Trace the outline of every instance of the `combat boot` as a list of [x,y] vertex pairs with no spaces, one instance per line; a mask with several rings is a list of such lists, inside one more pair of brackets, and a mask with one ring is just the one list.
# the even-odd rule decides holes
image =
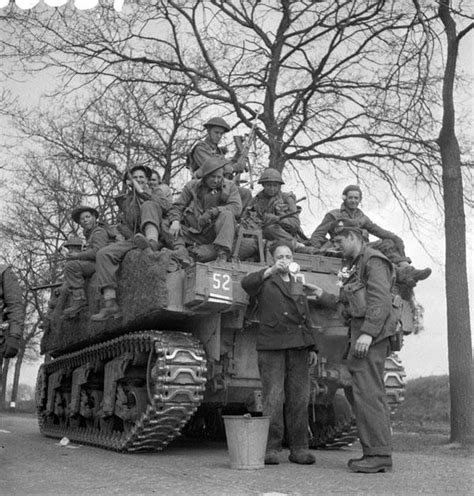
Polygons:
[[278,451],[276,450],[268,450],[265,454],[265,456],[264,461],[265,465],[277,465],[280,463],[279,460]]
[[72,302],[71,306],[65,309],[62,314],[64,318],[71,319],[75,318],[86,306],[87,308],[87,302],[85,293],[84,289],[72,289]]
[[91,316],[91,320],[97,322],[104,321],[110,318],[121,318],[122,314],[121,310],[116,301],[116,299],[108,299],[104,301],[104,306],[98,313]]
[[310,450],[304,449],[297,449],[299,450],[291,451],[291,452],[289,456],[289,461],[293,463],[302,464],[314,464],[315,462],[315,458],[313,454],[308,451]]
[[412,287],[416,286],[417,282],[421,280],[424,280],[430,276],[431,272],[431,268],[426,268],[422,270],[418,270],[409,264],[405,266],[397,268],[397,283]]
[[354,472],[365,473],[370,473],[387,472],[392,470],[392,456],[365,456],[360,459],[356,459],[348,463],[350,470]]

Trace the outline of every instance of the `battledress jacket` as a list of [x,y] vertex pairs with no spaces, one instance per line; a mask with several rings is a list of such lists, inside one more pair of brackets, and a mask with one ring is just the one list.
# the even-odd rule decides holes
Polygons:
[[104,247],[112,241],[107,230],[103,224],[97,224],[92,230],[84,231],[85,239],[86,237],[87,246],[85,250],[78,253],[75,259],[80,260],[95,261],[98,250]]
[[291,279],[290,283],[286,283],[279,275],[275,274],[265,279],[263,277],[266,268],[249,274],[242,279],[241,284],[243,288],[251,297],[255,297],[257,301],[257,309],[259,321],[259,328],[257,334],[257,350],[273,350],[299,348],[309,348],[316,351],[317,347],[316,336],[317,328],[313,326],[309,312],[308,301],[300,286]]
[[187,157],[187,166],[193,173],[197,171],[209,157],[225,157],[225,149],[214,145],[206,138],[206,139],[196,142],[191,149]]
[[249,210],[254,210],[260,220],[264,222],[266,213],[280,216],[292,213],[295,214],[280,221],[281,226],[288,232],[295,236],[301,228],[300,221],[297,212],[296,200],[293,193],[278,192],[274,197],[268,197],[262,190],[254,198],[249,206]]
[[[10,336],[21,337],[23,332],[24,320],[24,308],[21,289],[15,275],[11,269],[4,265],[0,265],[0,303],[9,325],[9,329],[8,333]],[[0,314],[0,321],[3,321],[3,315]]]
[[220,211],[226,210],[232,212],[235,218],[238,218],[242,210],[242,204],[240,195],[237,187],[232,180],[223,179],[221,186],[215,190],[211,190],[202,179],[196,179],[188,182],[184,187],[179,197],[174,203],[169,213],[168,217],[170,222],[176,220],[196,229],[198,229],[197,219],[206,211],[211,208],[216,208]]
[[373,343],[377,343],[395,333],[396,327],[396,322],[391,322],[389,318],[392,313],[392,295],[391,290],[395,276],[392,264],[383,254],[369,247],[364,245],[361,252],[352,262],[349,278],[345,281],[341,291],[340,300],[345,304],[350,315],[350,326],[351,340],[355,340],[363,333],[371,335],[373,339]]
[[323,220],[313,233],[311,237],[311,245],[319,249],[327,240],[326,236],[329,232],[331,238],[334,238],[334,229],[337,225],[337,221],[341,219],[350,219],[357,222],[358,226],[379,239],[391,239],[398,243],[403,243],[397,235],[390,231],[383,229],[372,221],[363,211],[357,208],[352,215],[343,203],[339,209],[332,210],[326,214]]

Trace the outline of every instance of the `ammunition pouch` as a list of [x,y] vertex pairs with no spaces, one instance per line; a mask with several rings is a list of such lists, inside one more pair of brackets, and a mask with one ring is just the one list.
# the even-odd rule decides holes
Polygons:
[[[385,335],[390,336],[390,343],[392,351],[400,351],[401,347],[402,347],[403,335],[400,324],[402,312],[402,300],[399,294],[392,294],[392,302],[391,311],[384,325],[383,331]],[[398,349],[393,348],[398,346]]]

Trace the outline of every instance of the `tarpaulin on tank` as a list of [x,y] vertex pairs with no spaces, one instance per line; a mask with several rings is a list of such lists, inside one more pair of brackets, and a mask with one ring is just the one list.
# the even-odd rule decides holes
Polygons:
[[77,317],[73,319],[67,319],[62,316],[64,308],[68,306],[70,301],[70,295],[67,288],[61,287],[54,308],[50,308],[49,317],[41,344],[41,353],[51,353],[54,357],[60,354],[65,350],[77,349],[136,329],[145,316],[166,307],[168,302],[168,295],[166,280],[169,257],[168,253],[155,253],[152,259],[139,249],[129,252],[124,259],[118,273],[117,299],[123,314],[122,318],[116,319],[111,318],[104,322],[92,322],[89,317],[100,310],[100,297],[95,275],[89,281],[87,287],[88,307]]

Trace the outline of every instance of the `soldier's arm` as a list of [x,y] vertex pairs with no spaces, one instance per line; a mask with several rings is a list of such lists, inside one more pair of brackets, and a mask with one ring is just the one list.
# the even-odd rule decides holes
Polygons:
[[375,338],[381,333],[385,322],[390,313],[392,301],[391,290],[391,268],[389,262],[376,257],[371,257],[368,262],[366,269],[366,304],[367,308],[363,324],[362,323],[361,332],[369,335]]
[[297,214],[296,198],[295,198],[294,194],[289,194],[284,197],[285,208],[286,214],[290,214],[290,213],[294,214],[281,220],[280,223],[283,227],[294,228],[292,229],[297,230],[301,225],[299,217]]
[[94,231],[91,236],[89,241],[89,245],[87,249],[77,254],[75,258],[79,260],[84,260],[95,261],[98,250],[104,247],[108,244],[109,238],[107,233],[104,228],[99,228]]
[[310,241],[312,246],[319,248],[327,241],[327,235],[330,231],[334,223],[335,219],[333,215],[329,211],[325,216],[320,224],[315,230],[311,236]]
[[4,302],[5,312],[7,316],[9,324],[9,335],[20,338],[22,336],[24,323],[24,307],[21,288],[15,275],[11,269],[7,268],[3,274],[3,282]]
[[268,268],[264,268],[264,269],[254,272],[247,274],[241,281],[241,285],[244,290],[251,296],[256,296],[259,292],[262,286],[265,279],[264,276]]
[[181,222],[183,217],[183,213],[186,207],[192,202],[193,196],[188,182],[184,187],[181,193],[177,199],[172,205],[169,211],[168,216],[170,222],[176,221]]
[[388,230],[382,228],[375,223],[369,218],[365,215],[365,220],[362,226],[368,233],[380,239],[391,239],[397,243],[401,243],[403,245],[401,238],[394,233]]
[[233,213],[235,218],[239,217],[242,211],[242,203],[240,195],[237,187],[233,182],[229,182],[230,187],[228,199],[225,205],[222,205],[216,208],[220,211],[223,210],[229,210]]

